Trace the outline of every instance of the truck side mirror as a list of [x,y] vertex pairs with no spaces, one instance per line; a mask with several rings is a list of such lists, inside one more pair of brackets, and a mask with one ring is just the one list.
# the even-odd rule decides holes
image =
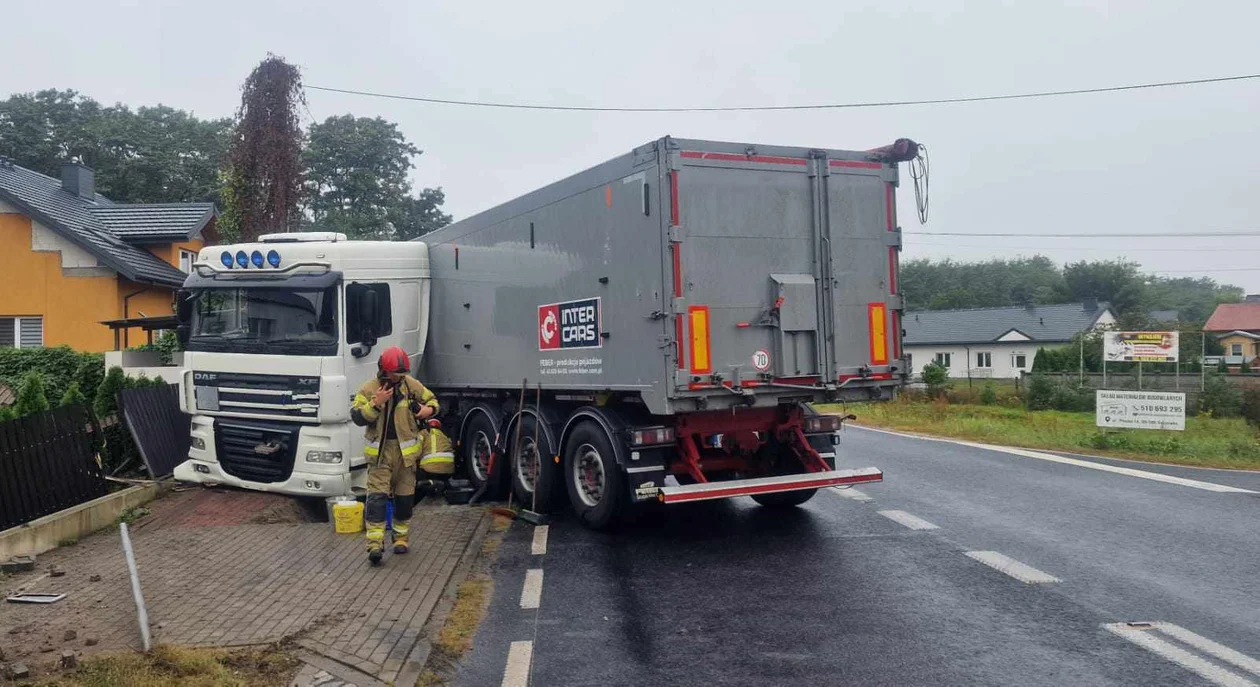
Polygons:
[[176,337],[179,343],[181,349],[186,349],[190,335],[191,327],[187,324],[180,324],[175,328]]
[[375,290],[369,288],[364,291],[361,296],[360,310],[362,341],[369,349],[377,343],[375,330],[379,319],[379,302],[378,295]]
[[177,320],[181,323],[187,323],[191,320],[192,316],[193,301],[189,292],[181,290],[176,293],[176,314]]

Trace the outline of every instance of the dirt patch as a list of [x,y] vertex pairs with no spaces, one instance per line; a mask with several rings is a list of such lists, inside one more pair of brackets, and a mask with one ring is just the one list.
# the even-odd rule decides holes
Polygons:
[[215,649],[191,649],[160,645],[147,654],[123,652],[85,658],[77,668],[62,675],[33,683],[41,687],[157,687],[175,684],[202,687],[244,687],[282,685],[290,681],[302,664],[287,648],[277,646],[232,651]]

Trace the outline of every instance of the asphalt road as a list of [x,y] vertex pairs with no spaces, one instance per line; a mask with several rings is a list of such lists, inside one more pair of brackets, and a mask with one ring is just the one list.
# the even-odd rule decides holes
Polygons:
[[[516,523],[501,549],[491,609],[455,682],[462,685],[532,684],[537,685],[1139,685],[1260,684],[1260,474],[1174,468],[1042,454],[1040,458],[850,428],[841,445],[842,464],[882,467],[886,482],[860,489],[868,500],[828,489],[794,512],[768,511],[745,499],[678,506],[614,534],[593,533],[562,517],[548,528],[545,553],[535,553],[534,529]],[[1045,581],[1027,583],[982,561],[986,560],[1025,579]]]

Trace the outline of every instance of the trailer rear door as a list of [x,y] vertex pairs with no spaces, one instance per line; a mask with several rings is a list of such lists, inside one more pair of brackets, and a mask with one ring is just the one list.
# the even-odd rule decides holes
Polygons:
[[682,149],[669,154],[671,209],[668,254],[673,261],[674,316],[678,339],[676,389],[695,392],[721,385],[753,389],[774,383],[807,386],[833,386],[852,376],[883,376],[899,354],[893,324],[896,258],[890,226],[892,209],[887,194],[894,169],[877,163],[834,159],[825,152],[796,149],[733,152],[682,141]]

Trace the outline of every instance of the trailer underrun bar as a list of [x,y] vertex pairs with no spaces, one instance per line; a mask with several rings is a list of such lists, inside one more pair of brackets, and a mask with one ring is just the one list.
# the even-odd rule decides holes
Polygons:
[[658,500],[667,504],[716,499],[838,486],[844,486],[882,481],[882,471],[876,467],[856,469],[835,470],[797,475],[791,475],[660,487]]

